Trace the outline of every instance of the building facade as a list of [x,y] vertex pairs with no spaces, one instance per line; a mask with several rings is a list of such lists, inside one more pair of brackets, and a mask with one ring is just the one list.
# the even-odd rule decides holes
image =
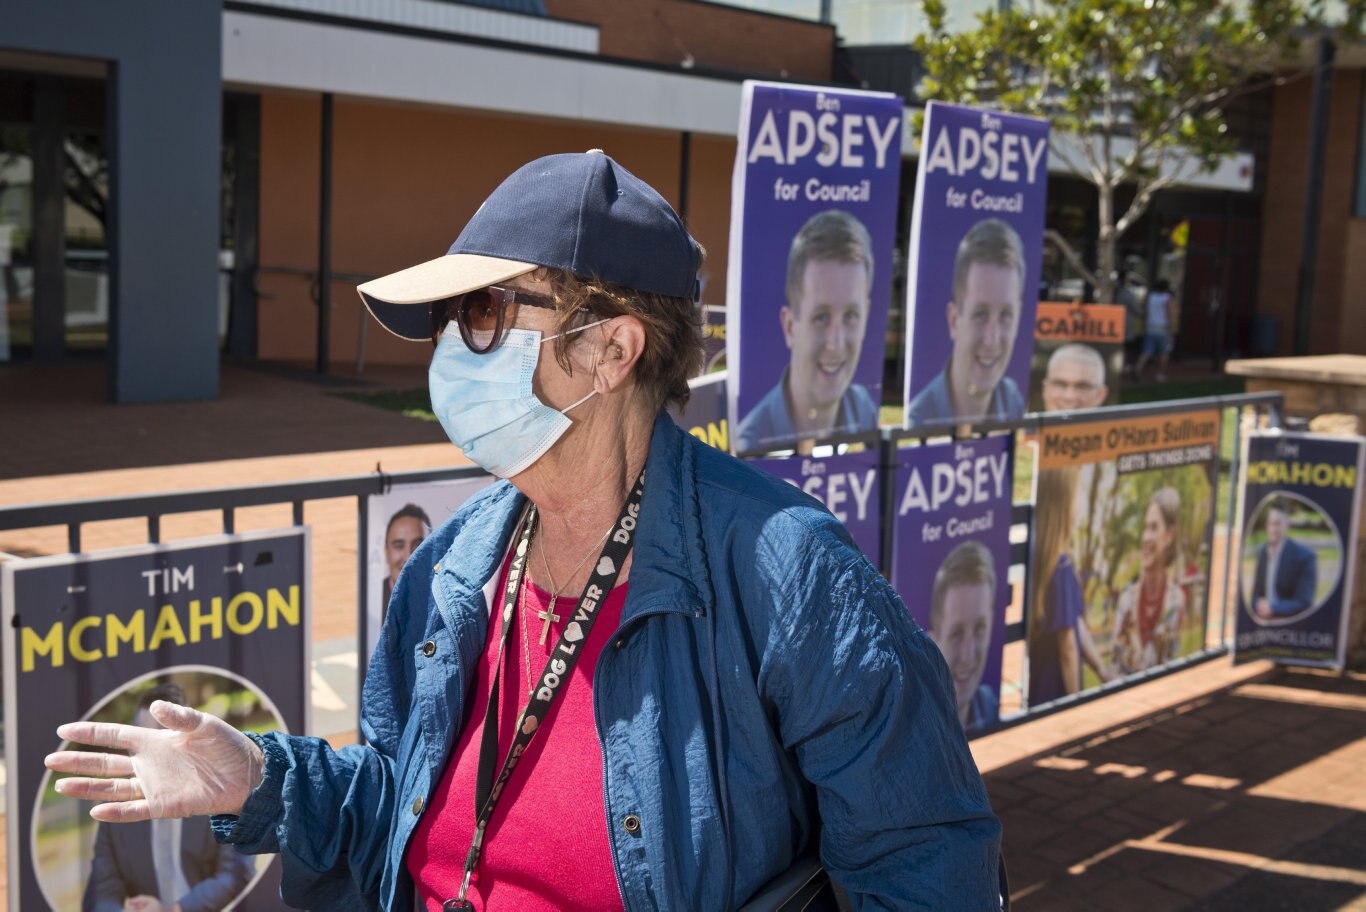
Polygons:
[[[371,363],[421,364],[428,353],[385,335],[363,312],[353,288],[360,281],[442,253],[483,198],[508,172],[537,155],[602,147],[669,197],[706,249],[704,303],[723,304],[732,170],[742,80],[754,78],[885,88],[911,97],[916,72],[903,47],[844,47],[837,28],[813,16],[696,0],[227,0],[50,1],[7,7],[0,56],[0,361],[105,358],[112,401],[162,401],[213,397],[221,355],[350,372]],[[1282,344],[1273,324],[1289,319],[1285,275],[1295,269],[1296,138],[1303,84],[1270,91],[1249,135],[1253,153],[1162,198],[1126,242],[1125,261],[1151,278],[1181,268],[1184,352],[1216,359]],[[1341,72],[1336,93],[1320,260],[1323,321],[1316,320],[1315,350],[1365,345],[1348,306],[1366,230],[1358,227],[1362,116],[1361,71]],[[1087,184],[1051,163],[1050,225],[1084,242],[1095,208]],[[908,226],[915,170],[910,108],[903,146],[903,223]],[[893,14],[892,4],[863,4],[864,18]],[[1054,294],[1070,294],[1074,283],[1058,266]]]

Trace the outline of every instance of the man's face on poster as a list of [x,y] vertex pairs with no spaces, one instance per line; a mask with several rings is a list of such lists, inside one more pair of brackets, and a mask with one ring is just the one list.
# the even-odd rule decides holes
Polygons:
[[1074,355],[1065,354],[1050,359],[1042,390],[1043,405],[1046,411],[1063,411],[1098,407],[1104,404],[1108,391],[1105,381],[1103,363],[1096,359]]
[[386,560],[389,568],[391,586],[396,586],[402,568],[410,556],[425,537],[425,530],[421,521],[414,517],[404,516],[393,520],[389,525],[385,545]]
[[939,617],[931,635],[943,654],[952,676],[957,704],[961,707],[969,703],[981,684],[992,628],[992,606],[994,588],[989,582],[954,585],[945,591]]
[[1272,547],[1277,547],[1284,541],[1288,528],[1288,517],[1285,512],[1278,508],[1271,508],[1267,515],[1266,526],[1267,544]]
[[979,396],[994,389],[1004,375],[1009,365],[1019,321],[1022,289],[1019,270],[1014,267],[975,262],[967,269],[960,301],[950,302],[947,311],[950,336],[954,344],[950,372],[954,388],[972,396]]
[[806,263],[797,295],[780,313],[781,324],[790,353],[789,391],[796,406],[810,408],[828,407],[839,402],[852,381],[860,356],[869,310],[869,275],[865,263],[837,260],[813,260]]

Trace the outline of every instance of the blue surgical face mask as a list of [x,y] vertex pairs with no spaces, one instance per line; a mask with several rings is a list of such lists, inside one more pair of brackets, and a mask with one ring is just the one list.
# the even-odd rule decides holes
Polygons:
[[[497,477],[507,478],[521,473],[548,451],[573,423],[566,413],[594,396],[595,390],[560,411],[541,402],[533,393],[533,380],[542,345],[560,336],[542,337],[538,330],[510,329],[499,346],[485,355],[470,352],[458,332],[448,331],[441,335],[429,369],[429,390],[434,413],[454,444],[472,461]],[[608,321],[600,320],[559,335],[571,335]]]

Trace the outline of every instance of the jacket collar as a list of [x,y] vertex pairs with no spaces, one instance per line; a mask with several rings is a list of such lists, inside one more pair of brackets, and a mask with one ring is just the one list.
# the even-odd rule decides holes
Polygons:
[[[662,411],[655,420],[646,465],[640,527],[635,541],[628,596],[623,609],[622,625],[646,614],[661,612],[700,615],[711,610],[695,475],[696,443]],[[441,560],[439,575],[449,603],[437,602],[448,628],[458,626],[455,607],[476,596],[484,603],[484,587],[500,569],[526,498],[507,481],[497,484],[482,506],[454,534],[461,544],[459,556],[448,550]]]

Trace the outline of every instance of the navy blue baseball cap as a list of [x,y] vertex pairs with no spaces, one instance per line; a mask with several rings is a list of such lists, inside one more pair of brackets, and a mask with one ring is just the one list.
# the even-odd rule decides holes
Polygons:
[[587,152],[550,155],[528,163],[506,178],[482,204],[444,256],[359,285],[358,291],[368,310],[388,331],[408,340],[430,340],[432,305],[488,285],[497,284],[548,266],[577,276],[642,291],[697,300],[700,249],[668,202],[655,190],[598,149]]

